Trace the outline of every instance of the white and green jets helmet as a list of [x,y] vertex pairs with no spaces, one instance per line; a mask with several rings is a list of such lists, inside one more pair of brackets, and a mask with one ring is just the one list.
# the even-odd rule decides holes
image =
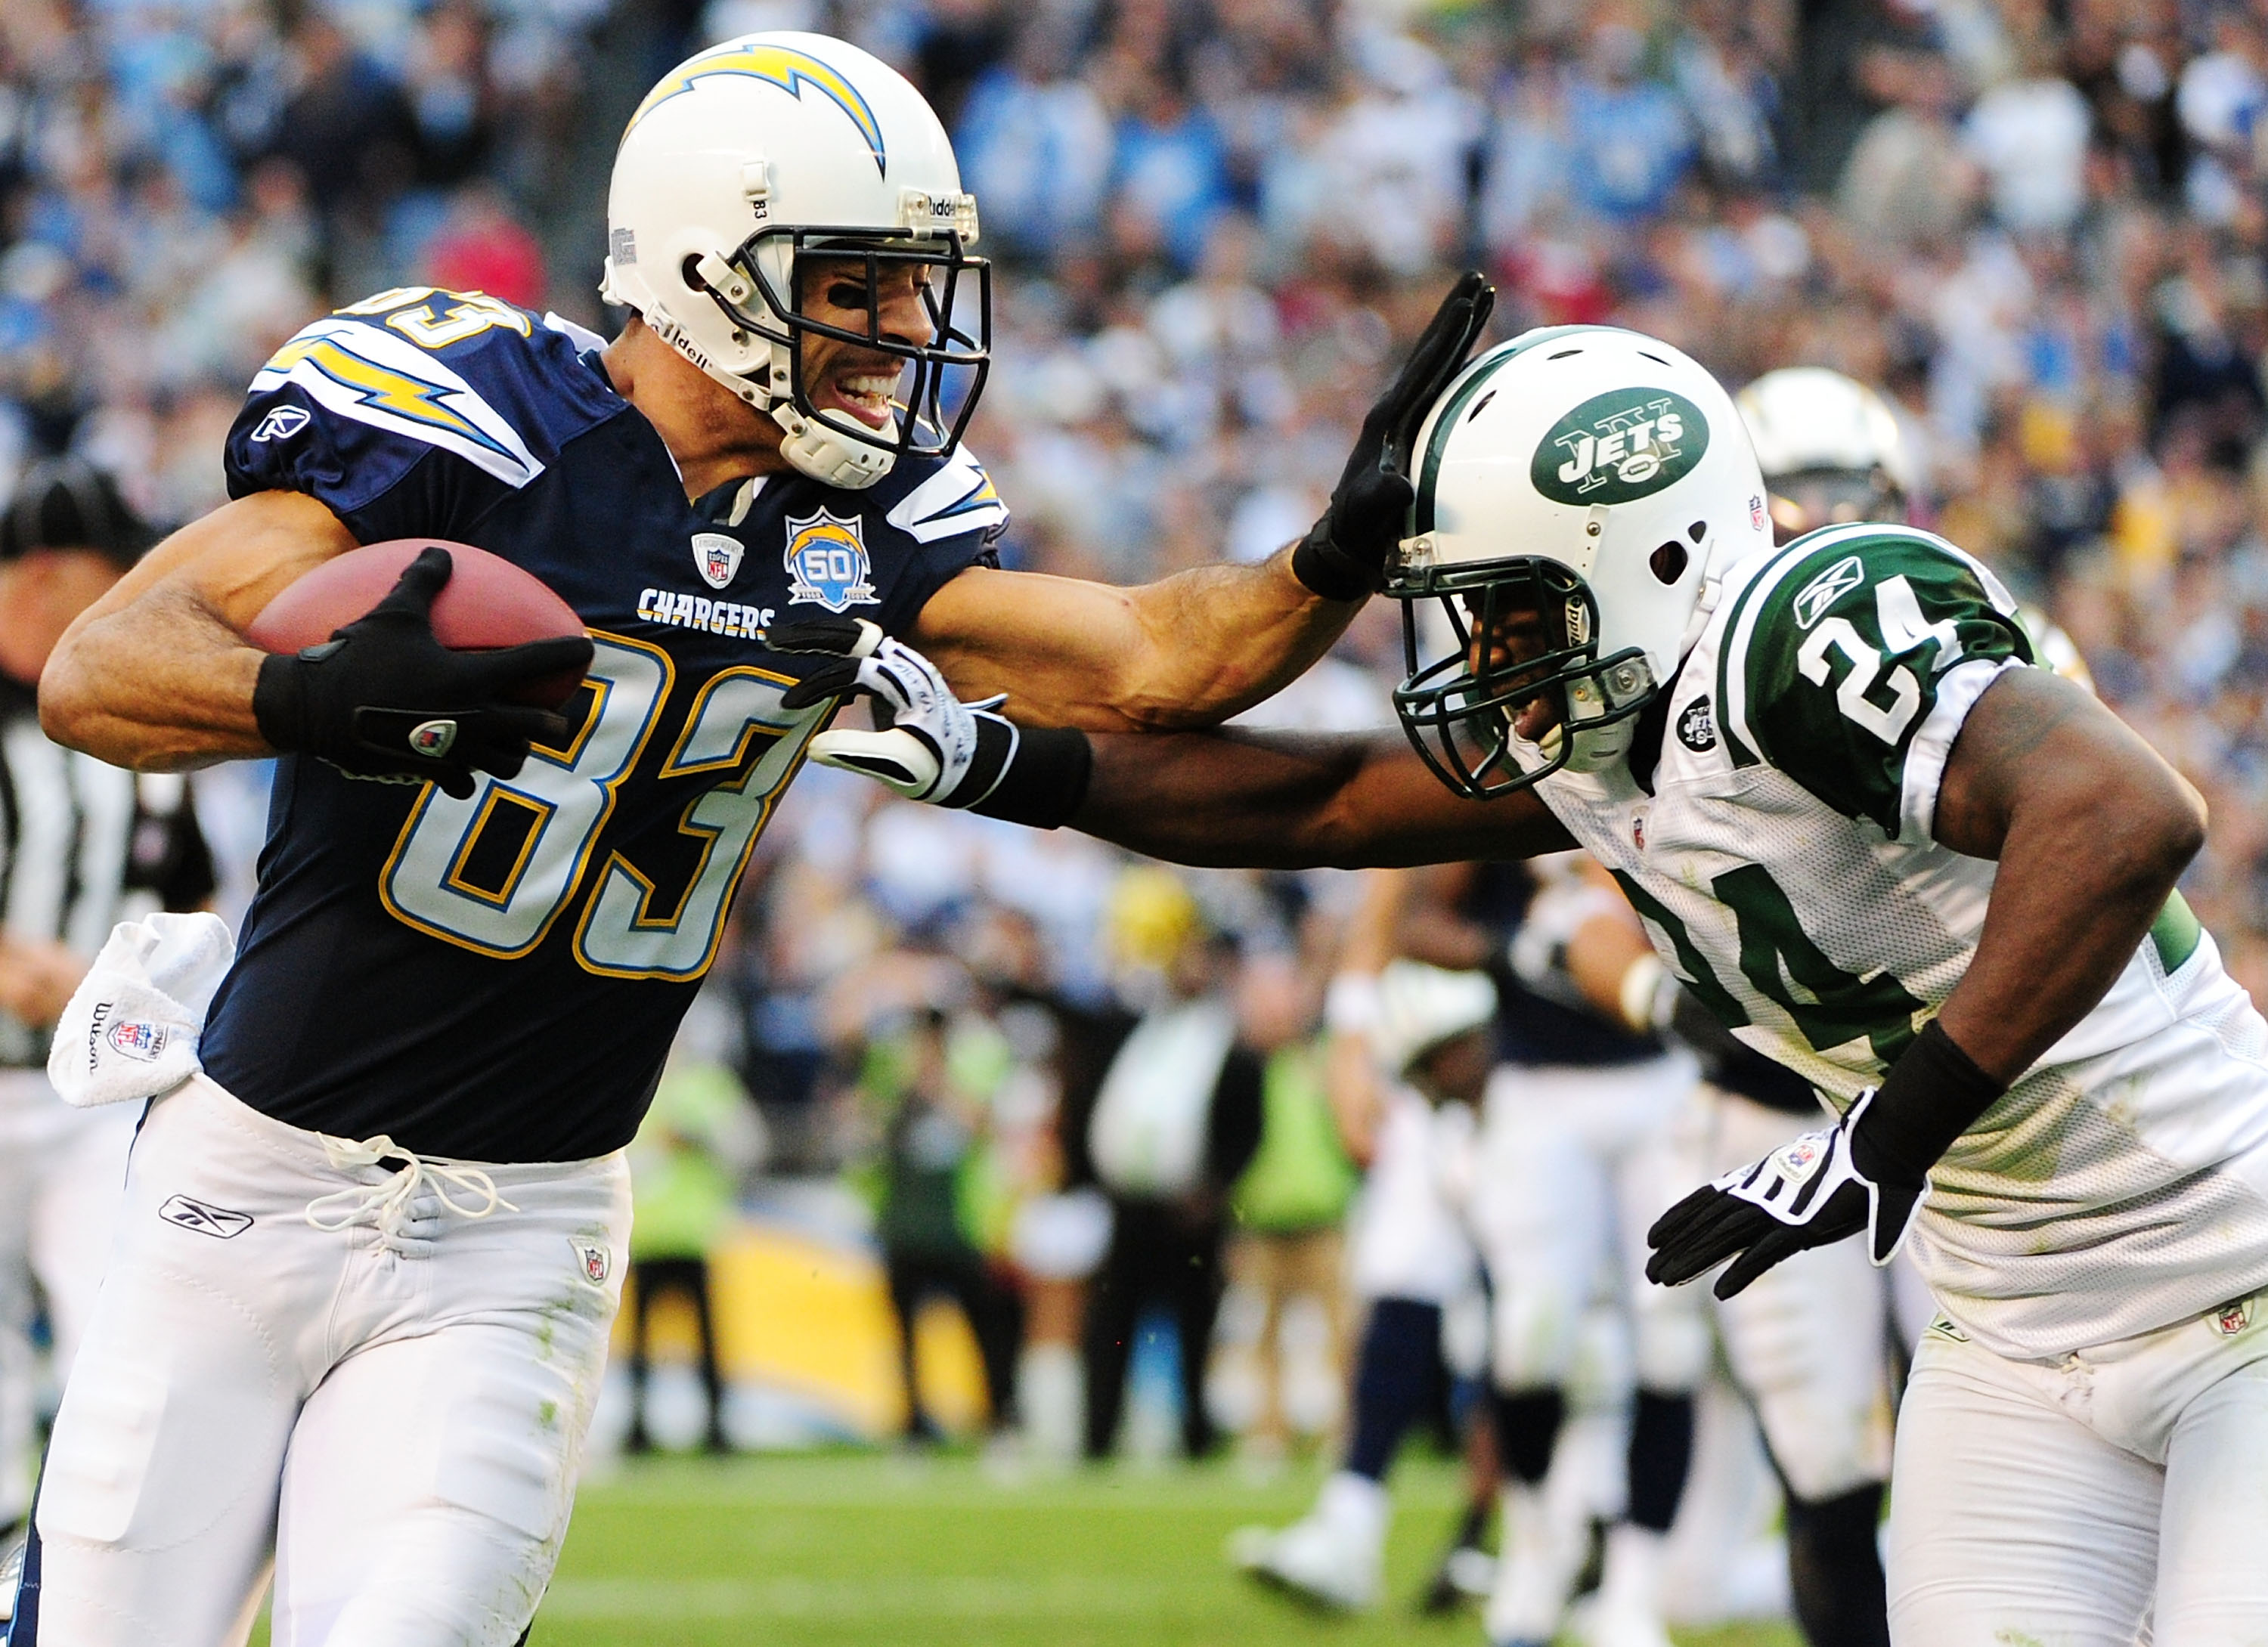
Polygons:
[[1783,541],[1822,526],[1856,522],[1904,522],[1914,484],[1913,464],[1895,415],[1881,395],[1861,382],[1824,367],[1793,367],[1766,372],[1742,389],[1735,401],[1754,445]]
[[[895,70],[849,43],[815,33],[774,32],[746,35],[698,53],[660,78],[630,118],[613,165],[603,297],[637,311],[657,333],[715,380],[781,423],[784,455],[799,470],[831,485],[862,489],[885,475],[901,454],[941,455],[953,448],[980,391],[989,356],[990,269],[966,252],[979,232],[974,196],[963,191],[947,134],[921,94]],[[926,339],[887,336],[873,310],[864,332],[822,325],[803,313],[805,265],[814,257],[865,261],[870,290],[887,265],[917,266],[934,334]],[[818,334],[901,359],[900,412],[883,430],[812,405],[802,378],[804,341]]]
[[[1415,492],[1409,530],[1385,592],[1403,601],[1409,676],[1394,695],[1398,713],[1417,749],[1452,788],[1482,798],[1524,787],[1557,770],[1599,770],[1629,754],[1634,719],[1668,683],[1699,632],[1724,570],[1772,544],[1764,485],[1743,426],[1728,394],[1703,368],[1675,348],[1638,333],[1602,326],[1533,330],[1476,358],[1444,393],[1422,427],[1414,448]],[[1531,707],[1550,724],[1530,741],[1515,726]],[[1437,607],[1447,629],[1422,618]]]

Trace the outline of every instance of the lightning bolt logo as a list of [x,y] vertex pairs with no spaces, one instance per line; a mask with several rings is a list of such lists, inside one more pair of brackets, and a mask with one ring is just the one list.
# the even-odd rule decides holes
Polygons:
[[360,402],[409,421],[443,430],[517,463],[522,459],[448,405],[444,399],[455,391],[379,364],[350,352],[328,335],[291,339],[269,362],[263,371],[285,375],[302,364],[352,392]]
[[842,73],[804,51],[777,45],[726,46],[696,58],[657,85],[638,107],[625,129],[625,135],[659,105],[691,89],[696,80],[713,75],[738,75],[757,78],[800,99],[806,87],[816,89],[848,115],[867,145],[880,173],[887,174],[885,145],[879,121],[862,94]]

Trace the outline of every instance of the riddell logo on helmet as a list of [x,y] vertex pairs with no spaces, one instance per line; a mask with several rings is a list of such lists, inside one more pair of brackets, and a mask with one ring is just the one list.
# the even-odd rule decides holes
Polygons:
[[1627,504],[1662,490],[1690,472],[1708,449],[1709,431],[1706,418],[1689,400],[1666,391],[1636,387],[1593,397],[1563,416],[1542,439],[1531,461],[1531,481],[1538,491],[1555,501],[1573,505]]

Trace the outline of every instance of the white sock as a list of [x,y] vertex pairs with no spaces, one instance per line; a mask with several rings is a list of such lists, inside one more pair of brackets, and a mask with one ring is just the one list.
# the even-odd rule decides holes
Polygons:
[[1018,1391],[1024,1432],[1035,1457],[1064,1463],[1077,1460],[1083,1445],[1085,1378],[1078,1349],[1067,1343],[1043,1342],[1027,1345],[1020,1357]]
[[1600,1592],[1602,1607],[1631,1610],[1658,1617],[1666,1537],[1661,1533],[1624,1520],[1614,1525],[1607,1533]]

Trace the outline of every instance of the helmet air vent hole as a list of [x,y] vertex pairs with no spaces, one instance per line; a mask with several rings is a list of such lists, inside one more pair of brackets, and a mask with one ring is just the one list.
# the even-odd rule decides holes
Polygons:
[[1638,350],[1640,357],[1668,368],[1670,364],[1657,355],[1643,350]]
[[1706,532],[1706,522],[1697,520],[1690,525],[1686,531],[1689,537],[1696,545],[1701,541]]
[[1496,397],[1497,391],[1491,389],[1476,403],[1467,418],[1469,423],[1476,419]]
[[1547,361],[1555,361],[1578,355],[1584,351],[1579,348],[1560,350],[1547,357]]
[[1665,585],[1675,584],[1689,564],[1689,555],[1683,544],[1673,540],[1660,544],[1649,557],[1649,566],[1659,581]]

